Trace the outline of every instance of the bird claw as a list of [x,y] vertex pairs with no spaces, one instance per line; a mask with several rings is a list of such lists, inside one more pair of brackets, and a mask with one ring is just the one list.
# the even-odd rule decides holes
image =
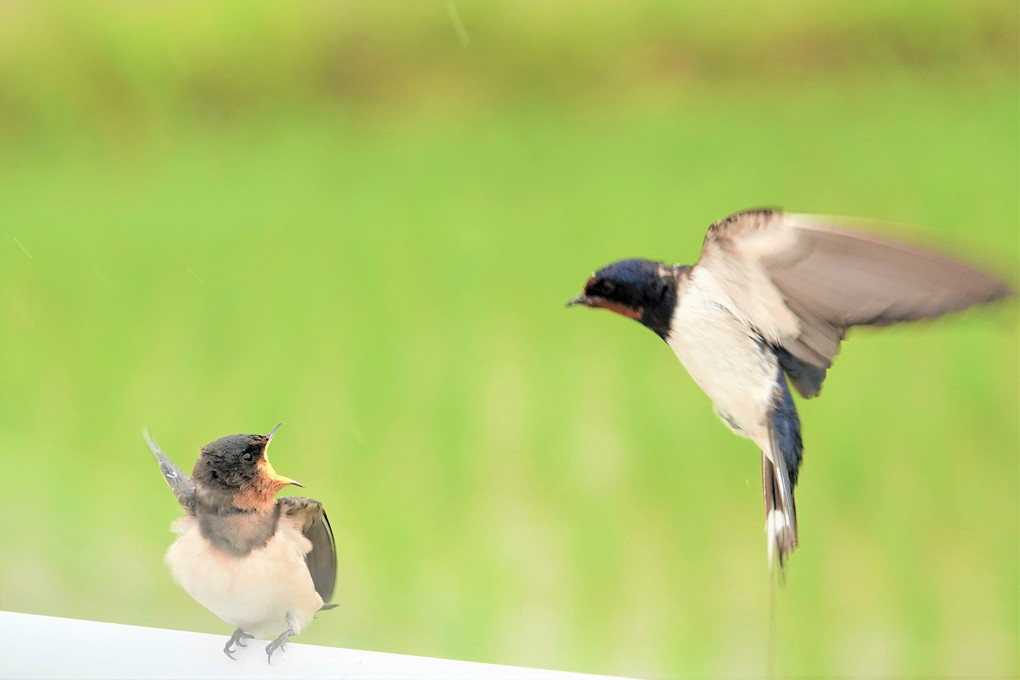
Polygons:
[[235,645],[238,647],[246,647],[246,644],[242,640],[246,638],[253,638],[255,637],[239,628],[234,631],[234,632],[225,645],[223,651],[227,656],[233,660],[237,659],[232,655],[235,650],[232,646]]
[[267,658],[269,663],[271,663],[272,653],[278,649],[283,650],[285,645],[288,641],[290,636],[294,635],[293,631],[288,629],[266,647]]

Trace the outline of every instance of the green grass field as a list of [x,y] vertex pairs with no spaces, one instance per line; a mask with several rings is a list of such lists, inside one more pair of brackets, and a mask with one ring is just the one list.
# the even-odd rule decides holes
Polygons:
[[[18,90],[14,131],[0,140],[0,450],[6,472],[0,486],[0,606],[9,610],[229,634],[229,629],[175,586],[162,562],[177,508],[139,434],[146,426],[169,454],[189,470],[201,444],[227,433],[265,431],[283,420],[272,454],[277,471],[300,481],[330,512],[340,555],[339,609],[321,615],[298,641],[385,651],[648,677],[748,677],[766,670],[769,595],[757,450],[729,433],[664,344],[639,325],[606,314],[563,308],[595,267],[629,255],[692,263],[708,223],[732,211],[755,206],[876,217],[926,226],[932,240],[993,267],[1016,286],[1020,253],[1016,62],[949,74],[889,67],[788,80],[695,77],[681,86],[641,89],[640,101],[599,104],[547,96],[414,108],[298,97],[268,107],[208,117],[158,101],[120,120],[111,104],[75,119],[45,91]],[[819,400],[799,401],[807,450],[798,495],[802,541],[778,598],[777,672],[795,677],[998,677],[1018,674],[1020,414],[1017,306],[1015,302],[931,323],[852,332]]]

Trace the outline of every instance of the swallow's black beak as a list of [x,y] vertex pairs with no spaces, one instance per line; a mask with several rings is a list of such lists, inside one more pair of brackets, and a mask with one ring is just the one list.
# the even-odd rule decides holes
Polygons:
[[283,423],[281,422],[276,425],[266,436],[267,440],[267,445],[272,439],[276,431],[281,427]]
[[565,306],[568,307],[576,305],[583,305],[590,306],[591,300],[587,295],[582,294],[568,301]]

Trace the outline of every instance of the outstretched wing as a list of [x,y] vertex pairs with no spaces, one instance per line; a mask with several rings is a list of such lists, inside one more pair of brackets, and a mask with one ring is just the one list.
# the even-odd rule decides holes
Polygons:
[[320,502],[311,499],[296,497],[283,497],[276,500],[282,513],[297,520],[305,537],[311,542],[312,548],[305,557],[315,588],[324,603],[328,603],[333,596],[337,572],[336,550],[332,529]]
[[147,429],[144,429],[142,434],[150,449],[158,461],[162,475],[181,506],[190,515],[195,515],[195,485],[191,478],[178,467],[159,447],[152,438]]
[[848,328],[857,325],[883,325],[941,315],[1007,296],[1011,291],[1005,283],[966,264],[929,251],[873,235],[844,229],[828,218],[783,213],[774,209],[737,213],[710,226],[696,270],[700,268],[699,285],[705,284],[728,310],[758,332],[767,341],[792,355],[783,368],[800,376],[799,390],[807,396],[814,396]]

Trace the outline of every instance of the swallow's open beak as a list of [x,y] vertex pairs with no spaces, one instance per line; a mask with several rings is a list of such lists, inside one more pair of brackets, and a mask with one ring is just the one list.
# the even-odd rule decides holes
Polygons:
[[565,306],[568,307],[576,305],[582,305],[591,306],[591,300],[586,294],[582,294],[568,301]]
[[300,487],[304,485],[295,480],[278,474],[270,463],[267,458],[263,458],[263,464],[262,469],[264,474],[272,481],[282,486],[293,485]]
[[[304,485],[295,480],[278,474],[268,459],[268,453],[264,451],[264,456],[262,462],[262,471],[272,481],[282,486],[289,485],[294,485],[300,487]],[[265,447],[267,448],[277,430],[284,424],[280,422],[266,435],[266,442]]]

